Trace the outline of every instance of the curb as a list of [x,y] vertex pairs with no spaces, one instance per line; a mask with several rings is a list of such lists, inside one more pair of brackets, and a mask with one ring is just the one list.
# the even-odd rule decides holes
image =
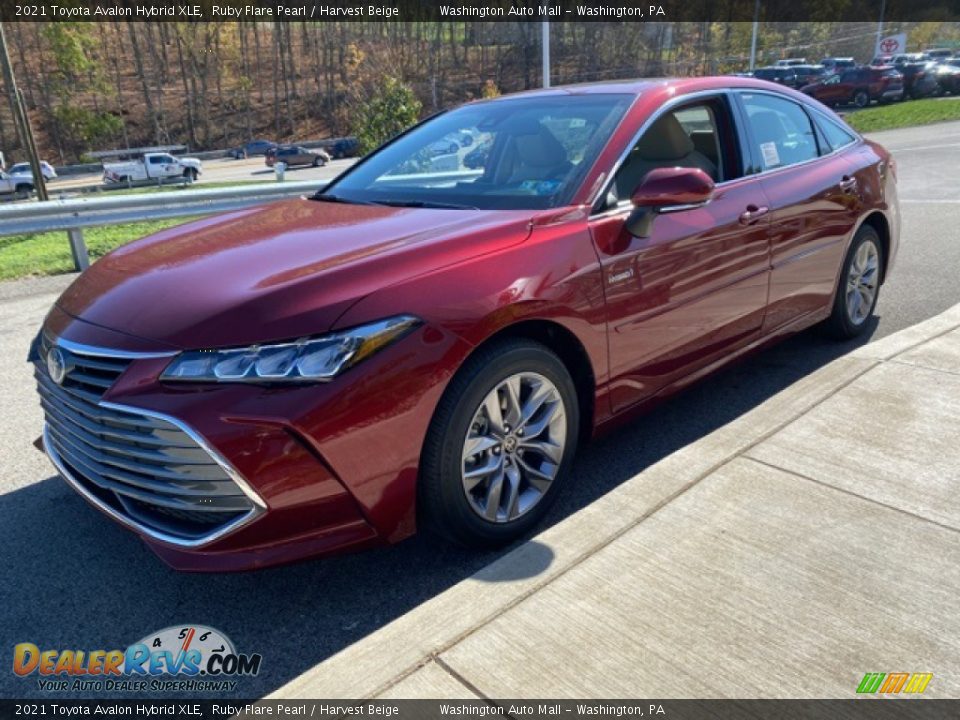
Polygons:
[[429,670],[437,656],[612,542],[674,500],[723,465],[775,433],[879,364],[960,326],[960,304],[942,314],[863,347],[824,366],[732,422],[645,469],[604,496],[530,540],[468,578],[322,662],[273,692],[268,699],[319,697],[334,699],[371,699],[390,692],[391,687],[423,668]]

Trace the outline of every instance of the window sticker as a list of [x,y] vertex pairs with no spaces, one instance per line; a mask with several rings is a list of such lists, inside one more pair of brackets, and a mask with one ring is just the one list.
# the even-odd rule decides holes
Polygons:
[[780,165],[780,160],[778,151],[775,142],[767,142],[760,145],[764,166],[767,168],[772,168]]

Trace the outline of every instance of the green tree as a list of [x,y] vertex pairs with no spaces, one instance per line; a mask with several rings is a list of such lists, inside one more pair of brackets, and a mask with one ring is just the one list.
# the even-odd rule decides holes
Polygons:
[[54,109],[53,115],[66,138],[70,140],[72,150],[78,153],[86,148],[94,147],[115,137],[122,129],[122,122],[119,117],[108,112],[95,112],[85,108],[74,106],[61,105]]
[[361,101],[355,110],[354,133],[359,140],[361,152],[365,154],[419,121],[422,105],[410,87],[393,77],[385,77],[382,82],[372,85],[365,101]]

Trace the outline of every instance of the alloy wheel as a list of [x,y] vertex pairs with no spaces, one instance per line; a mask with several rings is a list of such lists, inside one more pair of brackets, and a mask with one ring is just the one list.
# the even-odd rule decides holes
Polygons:
[[847,276],[846,295],[846,305],[848,318],[852,324],[859,325],[863,323],[872,311],[878,286],[879,276],[879,252],[875,243],[868,239],[860,245],[850,264]]
[[498,383],[486,396],[475,412],[466,435],[462,452],[462,487],[472,510],[488,522],[499,523],[511,522],[526,514],[543,499],[557,475],[566,445],[567,422],[563,399],[554,383],[541,374],[525,372],[512,375]]

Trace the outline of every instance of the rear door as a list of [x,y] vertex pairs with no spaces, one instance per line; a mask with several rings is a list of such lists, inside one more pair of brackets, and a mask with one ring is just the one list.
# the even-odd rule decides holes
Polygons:
[[[740,152],[742,144],[727,93],[703,96],[660,111],[630,151],[590,222],[591,234],[600,259],[606,299],[613,411],[618,411],[644,399],[730,354],[731,350],[752,340],[761,329],[767,297],[769,265],[769,223],[760,178],[744,177]],[[718,182],[712,200],[703,206],[662,213],[655,219],[649,238],[630,235],[624,224],[632,208],[627,199],[651,167],[697,167],[706,170]],[[662,117],[672,114],[685,136],[665,132],[658,138]]]
[[823,147],[807,110],[799,103],[785,96],[759,91],[739,91],[738,96],[749,133],[750,149],[770,211],[772,224],[770,292],[764,330],[771,331],[800,318],[827,310],[830,305],[847,238],[852,232],[859,216],[858,182],[843,154],[847,151]]

